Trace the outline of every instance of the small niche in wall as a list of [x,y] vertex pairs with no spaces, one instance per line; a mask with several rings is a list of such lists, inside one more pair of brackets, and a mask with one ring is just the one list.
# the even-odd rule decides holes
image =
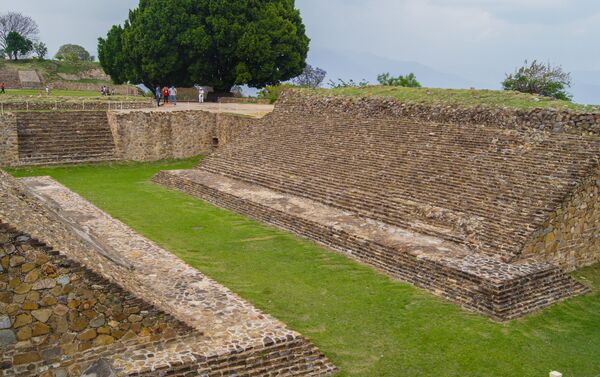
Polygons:
[[215,138],[217,137],[213,138],[212,139],[212,146],[215,147],[215,148],[219,146],[219,138]]

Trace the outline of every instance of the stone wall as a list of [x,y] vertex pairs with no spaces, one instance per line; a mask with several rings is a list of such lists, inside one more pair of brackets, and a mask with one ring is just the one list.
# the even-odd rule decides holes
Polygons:
[[313,114],[322,114],[373,117],[386,117],[424,122],[449,123],[464,125],[484,125],[509,129],[523,129],[573,133],[578,134],[588,134],[600,135],[600,113],[586,113],[539,108],[535,109],[520,109],[486,106],[463,107],[444,104],[428,104],[404,102],[390,98],[368,96],[366,97],[326,96],[313,94],[309,91],[292,89],[284,92],[278,102],[278,106],[283,109],[307,112]]
[[[57,81],[55,82],[49,83],[49,87],[54,90],[65,90],[88,91],[97,91],[100,95],[100,88],[103,84],[83,83],[63,81]],[[141,90],[134,86],[122,85],[108,85],[108,86],[112,93],[113,89],[118,95],[137,96],[141,94]]]
[[595,175],[589,178],[571,193],[555,212],[551,214],[541,228],[534,233],[524,249],[524,256],[531,256],[552,262],[570,271],[600,262],[600,168]]
[[215,147],[229,143],[254,124],[256,119],[240,116],[199,111],[150,112],[143,111],[109,112],[109,121],[115,142],[117,159],[132,161],[152,161],[176,158],[186,158],[209,153],[213,151]]
[[[188,327],[170,316],[163,313],[73,261],[46,247],[25,234],[17,232],[0,223],[0,363],[5,375],[32,376],[80,375],[86,357],[83,353],[100,354],[116,347],[131,347],[161,340],[173,339],[190,331]],[[44,373],[51,364],[52,372]]]
[[16,116],[13,114],[0,115],[0,166],[10,166],[15,165],[19,162],[18,139]]
[[264,99],[248,97],[219,97],[218,100],[219,103],[233,103],[254,104],[271,104],[270,100],[268,99]]
[[16,102],[12,100],[4,103],[0,97],[0,112],[19,111],[90,111],[113,110],[136,109],[147,109],[156,107],[155,103],[151,100],[143,101],[94,100],[76,99],[59,97],[54,100],[45,98],[43,100],[21,101]]

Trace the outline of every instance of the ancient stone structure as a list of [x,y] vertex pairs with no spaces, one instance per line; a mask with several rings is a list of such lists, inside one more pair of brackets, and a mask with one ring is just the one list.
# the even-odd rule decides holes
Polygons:
[[241,138],[217,151],[192,171],[164,172],[155,177],[155,181],[187,192],[211,202],[292,231],[343,252],[362,262],[499,320],[511,319],[588,290],[564,272],[600,261],[600,203],[598,197],[600,150],[597,116],[534,110],[528,113],[501,109],[494,116],[472,110],[399,103],[388,99],[329,97],[290,92],[283,96],[274,113],[264,118]]
[[251,128],[256,119],[246,117],[193,110],[188,111],[159,112],[139,111],[121,111],[109,112],[109,120],[117,150],[117,158],[121,160],[134,161],[153,161],[172,158],[186,158],[212,152],[217,146],[226,144],[242,132]]
[[0,375],[29,377],[90,376],[96,373],[119,376],[328,376],[336,369],[311,343],[276,320],[254,308],[224,288],[49,178],[29,178],[20,183],[0,170],[0,371]]
[[106,112],[28,112],[18,114],[16,118],[18,138],[19,162],[24,165],[41,165],[109,161],[115,159],[113,138],[108,123]]
[[195,110],[189,111],[156,112],[144,110],[112,111],[83,111],[19,112],[0,115],[0,166],[39,165],[94,162],[118,160],[125,161],[154,161],[175,158],[186,158],[209,153],[217,147],[226,144],[251,128],[257,120],[249,117]]
[[19,76],[19,72],[15,70],[4,69],[0,69],[0,83],[5,83],[7,89],[8,88],[17,88],[17,89],[21,88],[21,85]]

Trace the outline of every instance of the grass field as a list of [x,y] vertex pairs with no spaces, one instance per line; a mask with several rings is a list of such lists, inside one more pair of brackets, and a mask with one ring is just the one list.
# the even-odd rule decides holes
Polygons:
[[600,374],[600,265],[578,272],[575,276],[595,288],[593,294],[573,299],[544,311],[507,324],[495,323],[402,282],[394,281],[368,268],[302,239],[207,204],[186,195],[165,189],[148,181],[159,170],[191,168],[197,163],[197,158],[176,162],[27,169],[12,171],[17,176],[50,175],[143,234],[179,256],[191,265],[227,286],[258,307],[277,317],[314,341],[341,369],[340,376],[387,377],[435,376],[440,377],[546,377],[551,370],[559,370],[567,377],[593,377]]
[[405,102],[428,103],[439,103],[451,105],[470,106],[488,106],[524,109],[543,108],[549,108],[562,110],[566,109],[577,111],[600,111],[600,106],[583,105],[554,99],[546,97],[510,91],[494,90],[448,89],[424,88],[410,88],[383,86],[368,86],[364,87],[337,88],[333,89],[318,89],[317,93],[324,95],[360,96],[379,96],[397,99]]

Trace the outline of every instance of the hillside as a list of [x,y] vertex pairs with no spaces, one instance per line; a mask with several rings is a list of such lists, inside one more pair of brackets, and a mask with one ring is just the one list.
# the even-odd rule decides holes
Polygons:
[[50,60],[41,61],[34,59],[11,61],[8,60],[0,61],[0,69],[25,70],[35,70],[46,82],[67,81],[83,83],[103,83],[112,84],[110,78],[103,71],[99,63],[95,62],[69,62]]

